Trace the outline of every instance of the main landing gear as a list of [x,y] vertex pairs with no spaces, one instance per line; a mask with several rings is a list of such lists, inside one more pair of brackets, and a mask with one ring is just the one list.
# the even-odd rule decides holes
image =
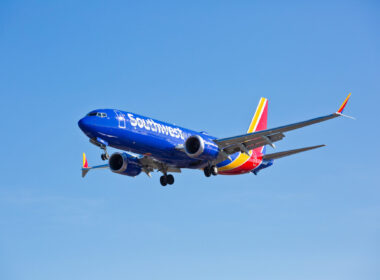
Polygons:
[[210,166],[208,166],[204,168],[204,173],[206,177],[210,177],[212,175],[216,176],[218,174],[218,170],[216,166],[214,165]]
[[167,184],[172,185],[174,182],[174,176],[170,174],[164,174],[164,175],[160,177],[160,182],[162,186],[166,186]]

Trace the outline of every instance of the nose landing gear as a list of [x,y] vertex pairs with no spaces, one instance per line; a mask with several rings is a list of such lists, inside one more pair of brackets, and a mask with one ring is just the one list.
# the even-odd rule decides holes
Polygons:
[[104,147],[104,153],[101,154],[101,158],[104,162],[104,160],[108,160],[109,158],[109,154],[108,154],[106,149]]
[[101,154],[101,159],[104,160],[108,160],[110,156],[109,155],[107,151],[107,146],[103,145],[100,146],[100,148],[105,152]]
[[96,146],[97,146],[103,150],[104,151],[101,155],[101,159],[103,160],[107,160],[109,159],[109,155],[107,151],[107,147],[108,143],[105,141],[99,138],[92,138],[88,141]]

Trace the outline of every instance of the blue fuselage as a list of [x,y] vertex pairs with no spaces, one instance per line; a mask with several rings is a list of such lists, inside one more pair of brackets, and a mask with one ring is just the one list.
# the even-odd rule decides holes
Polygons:
[[142,155],[148,155],[171,166],[181,168],[202,168],[209,164],[208,160],[191,158],[185,153],[180,148],[188,137],[194,135],[200,135],[205,141],[205,145],[211,147],[216,145],[213,141],[214,137],[171,124],[163,122],[129,112],[110,109],[93,110],[78,122],[79,127],[89,138],[114,148]]

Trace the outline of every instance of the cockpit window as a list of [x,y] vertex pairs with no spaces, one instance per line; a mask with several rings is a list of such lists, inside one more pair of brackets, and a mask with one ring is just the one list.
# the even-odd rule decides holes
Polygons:
[[103,118],[106,118],[107,116],[107,114],[106,113],[98,112],[92,112],[87,115],[89,116],[95,116]]

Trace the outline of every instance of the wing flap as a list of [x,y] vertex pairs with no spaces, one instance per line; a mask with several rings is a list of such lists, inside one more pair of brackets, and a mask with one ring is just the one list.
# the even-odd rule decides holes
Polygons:
[[252,150],[256,148],[261,147],[268,144],[272,144],[274,142],[280,141],[281,139],[285,137],[285,135],[281,133],[277,133],[266,137],[258,136],[260,137],[252,137],[252,140],[248,137],[243,140],[247,140],[246,141],[236,142],[231,142],[229,146],[222,148],[227,154],[232,154],[237,152],[241,152],[241,147],[239,146],[243,143],[248,150]]
[[326,146],[324,145],[316,145],[318,146],[314,146],[297,149],[280,152],[277,153],[267,154],[263,156],[263,160],[272,160],[277,159],[295,154],[306,151]]
[[166,164],[149,156],[142,156],[144,157],[138,158],[138,159],[141,164],[144,171],[144,172],[148,174],[156,169],[161,172],[165,172],[164,173],[168,172],[177,173],[181,173],[181,169],[175,167],[169,166]]

